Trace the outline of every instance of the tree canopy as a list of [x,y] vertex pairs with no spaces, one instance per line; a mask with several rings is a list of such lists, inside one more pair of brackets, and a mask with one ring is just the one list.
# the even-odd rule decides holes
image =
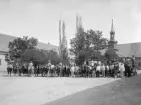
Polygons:
[[111,48],[108,48],[105,53],[104,55],[107,60],[109,60],[118,59],[118,55],[116,54],[116,50]]
[[5,56],[5,60],[8,62],[11,61],[18,62],[16,61],[21,62],[28,62],[33,61],[35,65],[36,64],[45,64],[50,60],[52,64],[56,64],[60,62],[60,59],[57,53],[58,52],[56,52],[52,50],[48,50],[38,49],[36,48],[38,41],[37,39],[32,37],[30,38],[24,36],[23,38],[18,38],[14,40],[11,42],[9,42],[9,53]]
[[37,39],[32,37],[30,38],[29,38],[26,36],[22,37],[24,38],[20,38],[20,37],[15,39],[11,42],[9,42],[9,47],[8,45],[9,51],[9,55],[11,60],[17,59],[21,57],[19,56],[26,51],[28,49],[32,49],[36,48],[36,46],[38,42],[38,40]]
[[79,30],[76,34],[75,38],[71,39],[70,41],[71,47],[70,51],[75,55],[77,63],[80,64],[81,64],[85,61],[83,60],[94,59],[100,59],[101,57],[101,50],[105,49],[106,47],[107,49],[108,41],[107,39],[103,37],[102,32],[103,31],[95,30],[97,31],[92,30],[92,29],[85,32],[83,28],[79,28]]
[[40,49],[27,49],[22,55],[21,53],[21,58],[20,59],[25,62],[33,61],[35,65],[36,64],[44,64],[48,63],[49,59],[50,60],[52,64],[58,64],[60,61],[58,54],[54,51],[52,50],[49,51]]

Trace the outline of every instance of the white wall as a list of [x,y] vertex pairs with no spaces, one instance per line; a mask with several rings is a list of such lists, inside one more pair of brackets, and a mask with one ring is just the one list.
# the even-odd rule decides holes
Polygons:
[[1,65],[0,63],[0,72],[3,71],[7,71],[7,62],[5,60],[5,55],[0,54],[1,63],[0,61]]

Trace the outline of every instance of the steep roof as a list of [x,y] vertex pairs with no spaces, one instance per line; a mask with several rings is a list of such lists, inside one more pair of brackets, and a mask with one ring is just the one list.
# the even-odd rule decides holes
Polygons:
[[54,45],[48,44],[50,43],[47,44],[39,42],[37,45],[37,48],[42,49],[49,50],[53,50],[57,52],[58,54],[59,52],[59,47]]
[[113,18],[112,21],[111,32],[115,32],[114,29],[113,22]]
[[9,42],[14,40],[16,37],[11,36],[3,34],[0,34],[0,51],[6,51],[7,52],[9,50],[8,47]]
[[[12,41],[18,37],[16,37],[12,36],[3,34],[0,34],[0,51],[8,52],[9,48],[8,50],[8,45],[10,41]],[[53,45],[49,44],[41,43],[43,42],[38,42],[37,47],[37,48],[42,49],[49,50],[53,50],[57,52],[58,54],[59,51],[58,46]]]
[[[136,42],[138,43],[130,43],[122,44],[118,44],[114,47],[117,47],[115,48],[119,50],[117,52],[118,56],[123,57],[132,57],[132,55],[135,55],[137,57],[141,57],[141,42]],[[102,49],[104,50],[101,50],[102,55],[104,55],[104,53],[105,53],[107,49]]]
[[141,42],[136,42],[138,43],[132,43],[122,44],[118,44],[116,45],[116,49],[120,50],[118,52],[121,56],[128,57],[126,56],[131,57],[133,55],[135,55],[137,57],[141,57]]

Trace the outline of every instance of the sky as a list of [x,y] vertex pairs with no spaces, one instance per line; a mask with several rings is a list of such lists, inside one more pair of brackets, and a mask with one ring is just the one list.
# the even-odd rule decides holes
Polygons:
[[65,21],[66,27],[66,34],[68,42],[68,47],[70,47],[69,43],[71,38],[75,37],[76,27],[76,16],[77,12],[81,17],[82,15],[82,24],[84,29],[87,30],[91,29],[95,30],[99,30],[103,32],[103,37],[108,38],[110,37],[111,22],[113,18],[115,33],[115,38],[118,42],[119,44],[122,43],[126,43],[141,42],[141,0],[0,0],[0,33],[6,34],[19,37],[26,36],[33,37],[37,38],[40,42],[53,44],[58,46],[59,44],[59,22],[60,18]]

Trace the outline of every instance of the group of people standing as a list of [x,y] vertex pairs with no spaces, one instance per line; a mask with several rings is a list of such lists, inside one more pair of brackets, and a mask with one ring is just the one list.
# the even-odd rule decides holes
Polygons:
[[96,61],[91,61],[91,63],[86,62],[88,61],[84,62],[85,63],[81,66],[79,66],[79,70],[78,67],[76,70],[74,69],[78,66],[74,65],[70,68],[72,68],[71,71],[75,71],[76,71],[76,73],[75,72],[71,74],[74,74],[72,75],[76,74],[77,72],[77,69],[78,71],[80,70],[79,74],[80,73],[81,74],[85,74],[82,76],[87,77],[97,77],[95,78],[104,77],[115,77],[115,78],[119,77],[123,78],[126,77],[124,76],[129,77],[133,75],[136,75],[137,73],[137,66],[135,62],[135,57],[133,56],[132,58],[126,57],[125,59],[124,57],[122,61],[117,60],[113,60],[109,61],[103,63],[99,61],[100,62]]
[[96,66],[96,77],[99,77],[100,75],[100,74],[104,77],[110,76],[111,77],[120,77],[124,78],[125,76],[128,77],[133,76],[131,75],[136,75],[137,73],[137,67],[136,65],[134,56],[131,58],[128,57],[123,59],[123,61],[119,62],[121,61],[116,60],[110,61],[105,64],[103,63],[97,63]]
[[57,65],[54,65],[49,62],[50,63],[44,64],[37,64],[35,66],[32,61],[28,63],[17,64],[19,63],[12,64],[8,64],[7,69],[8,76],[9,75],[11,76],[12,73],[15,77],[16,75],[23,76],[30,76],[28,77],[35,76],[49,77],[64,76],[70,76],[70,72],[67,71],[71,70],[69,68],[69,66],[64,65],[61,63]]
[[95,61],[91,61],[91,63],[86,62],[85,61],[83,65],[79,66],[75,64],[71,65],[64,65],[61,63],[57,65],[54,65],[49,62],[48,64],[42,65],[37,65],[35,66],[32,61],[30,63],[26,64],[24,64],[20,65],[16,63],[15,65],[9,64],[7,68],[8,75],[10,75],[13,73],[14,75],[19,74],[19,76],[25,75],[30,76],[34,76],[51,77],[97,77],[95,78],[104,77],[119,77],[124,78],[125,76],[129,77],[133,74],[134,76],[136,73],[135,59],[133,58],[124,58],[122,62],[120,62],[117,60],[111,61],[104,63],[99,62]]
[[100,76],[105,77],[116,77],[114,78],[119,77],[120,77],[124,78],[125,74],[125,67],[124,63],[120,62],[116,62],[118,61],[114,62],[110,62],[109,64],[103,64],[105,63],[100,64],[96,64],[96,70],[95,68],[96,72],[96,77],[98,77],[99,79]]

